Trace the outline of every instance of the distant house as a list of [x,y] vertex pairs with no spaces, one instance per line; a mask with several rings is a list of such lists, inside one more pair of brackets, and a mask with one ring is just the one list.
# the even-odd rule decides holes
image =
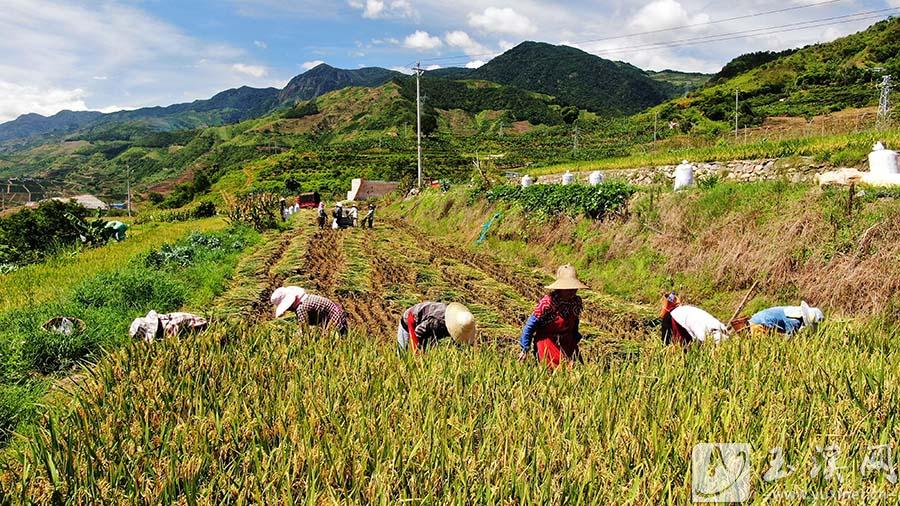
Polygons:
[[377,181],[360,179],[352,179],[351,188],[347,195],[347,200],[352,201],[358,201],[381,197],[386,195],[396,190],[399,186],[398,182]]
[[100,209],[103,210],[108,210],[109,206],[94,195],[85,194],[68,197],[56,197],[50,200],[55,200],[63,202],[73,202],[81,205],[87,209],[92,210]]

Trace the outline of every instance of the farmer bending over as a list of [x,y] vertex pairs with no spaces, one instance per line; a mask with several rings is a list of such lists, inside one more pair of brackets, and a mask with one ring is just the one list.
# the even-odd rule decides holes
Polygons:
[[271,304],[276,305],[275,318],[279,317],[289,310],[295,311],[297,315],[297,320],[301,327],[305,324],[322,327],[328,331],[333,331],[342,336],[346,336],[348,331],[347,315],[340,305],[323,296],[309,294],[302,288],[294,286],[289,286],[276,289],[271,296]]
[[727,327],[712,315],[698,307],[687,305],[682,305],[675,292],[670,292],[664,299],[661,313],[662,321],[662,338],[665,344],[673,343],[686,345],[696,341],[703,342],[710,336],[717,345],[722,339],[727,338]]
[[813,329],[826,318],[820,308],[810,307],[805,301],[801,301],[801,306],[792,306],[772,307],[758,312],[749,319],[751,334],[767,334],[771,332],[777,332],[791,335],[803,328],[808,327]]
[[538,358],[552,367],[559,366],[562,360],[582,362],[578,344],[582,338],[579,331],[580,317],[583,307],[582,299],[577,295],[577,289],[589,289],[577,277],[575,268],[570,265],[563,265],[558,268],[555,282],[546,287],[551,292],[540,300],[523,328],[520,339],[521,351],[518,357],[523,362],[533,350],[531,345],[534,344]]
[[476,336],[476,325],[473,314],[462,304],[425,301],[406,309],[401,316],[397,332],[398,345],[400,350],[410,349],[414,352],[424,351],[428,347],[434,345],[438,340],[448,337],[461,344],[473,344]]

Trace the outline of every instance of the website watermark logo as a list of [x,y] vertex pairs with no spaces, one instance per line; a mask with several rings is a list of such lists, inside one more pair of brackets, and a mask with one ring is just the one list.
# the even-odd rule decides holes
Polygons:
[[750,443],[701,443],[694,446],[692,452],[692,498],[694,503],[740,503],[748,500],[750,495],[751,451]]

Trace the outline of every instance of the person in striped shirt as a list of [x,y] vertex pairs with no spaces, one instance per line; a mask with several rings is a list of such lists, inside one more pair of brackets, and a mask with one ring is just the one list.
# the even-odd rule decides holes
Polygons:
[[289,310],[296,311],[298,324],[302,327],[306,325],[319,326],[329,331],[333,331],[342,336],[346,336],[348,331],[347,314],[340,305],[325,297],[308,293],[302,288],[294,286],[288,286],[276,289],[271,296],[271,303],[276,306],[275,317],[279,317]]

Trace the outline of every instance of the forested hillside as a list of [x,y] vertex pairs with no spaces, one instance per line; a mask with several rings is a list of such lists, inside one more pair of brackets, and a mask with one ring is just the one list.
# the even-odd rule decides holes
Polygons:
[[554,96],[562,103],[601,113],[618,115],[635,113],[662,102],[676,95],[681,91],[669,83],[652,79],[643,71],[627,63],[610,61],[571,47],[535,42],[524,42],[467,75],[471,79],[479,79],[512,85],[524,89]]
[[797,116],[808,117],[849,108],[877,105],[882,75],[900,75],[900,18],[893,18],[875,24],[867,30],[829,42],[777,53],[753,53],[736,58],[711,80],[708,86],[684,99],[677,99],[656,108],[662,119],[677,122],[682,131],[713,132],[733,126],[735,90],[739,92],[739,126],[754,126],[771,116]]

